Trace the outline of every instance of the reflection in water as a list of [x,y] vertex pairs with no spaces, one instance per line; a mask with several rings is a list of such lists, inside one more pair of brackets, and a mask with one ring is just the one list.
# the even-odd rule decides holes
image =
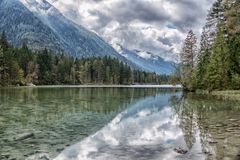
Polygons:
[[[58,155],[54,160],[157,160],[162,159],[170,160],[174,159],[205,160],[232,159],[238,160],[240,151],[240,106],[239,102],[218,100],[213,97],[201,97],[194,95],[184,95],[180,92],[163,91],[155,89],[92,88],[28,88],[26,89],[0,89],[0,109],[4,112],[0,112],[0,159],[9,159],[14,158],[17,160],[27,159],[32,160],[40,153],[46,153],[52,157]],[[23,133],[33,133],[35,136],[28,139],[17,141],[14,138]],[[185,154],[175,153],[174,149],[179,147],[189,151]]]
[[129,159],[133,160],[162,159],[167,159],[182,158],[179,154],[175,153],[173,149],[179,146],[183,148],[187,147],[184,141],[184,135],[179,125],[179,119],[177,114],[175,114],[175,110],[168,105],[169,104],[168,100],[174,95],[180,97],[180,93],[160,94],[156,96],[144,98],[143,99],[131,104],[128,109],[118,115],[114,120],[101,130],[95,134],[76,144],[68,148],[59,155],[55,160],[77,159],[82,160],[103,160],[107,159],[116,160]]
[[239,160],[240,158],[239,151],[240,153],[240,103],[236,101],[228,101],[218,100],[213,97],[202,97],[195,95],[187,95],[180,100],[174,99],[171,104],[174,106],[175,110],[179,117],[180,121],[180,126],[185,136],[185,140],[189,148],[194,147],[194,144],[197,139],[200,138],[202,149],[202,153],[206,154],[206,159],[212,160],[227,159],[232,159]]
[[[131,103],[142,97],[154,96],[160,90],[156,89],[130,89],[120,88],[122,89],[110,88],[106,89],[102,88],[10,88],[6,89],[0,89],[0,108],[2,112],[0,112],[0,159],[12,159],[22,160],[37,153],[48,153],[51,157],[57,154],[67,146],[81,140],[86,137],[96,132],[115,117],[120,112],[127,107]],[[16,138],[25,133],[33,133],[35,137],[19,141],[15,140]]]
[[[169,94],[159,94],[155,96],[150,96],[130,104],[128,108],[123,112],[119,114],[106,126],[95,134],[64,150],[55,160],[104,160],[108,159],[115,160],[155,160],[164,159],[168,160],[175,159],[203,160],[234,159],[239,159],[239,152],[240,142],[239,138],[240,124],[240,109],[239,102],[223,101],[217,100],[212,97],[211,98],[201,97],[181,96],[181,93],[171,93]],[[187,149],[187,153],[183,155],[173,152],[176,147]]]

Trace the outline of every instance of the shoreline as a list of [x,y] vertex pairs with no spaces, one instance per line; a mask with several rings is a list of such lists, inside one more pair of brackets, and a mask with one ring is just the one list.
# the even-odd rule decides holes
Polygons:
[[151,88],[168,89],[182,89],[182,86],[180,85],[143,85],[145,84],[141,85],[99,85],[93,84],[95,85],[49,85],[29,86],[17,86],[1,87],[4,88]]

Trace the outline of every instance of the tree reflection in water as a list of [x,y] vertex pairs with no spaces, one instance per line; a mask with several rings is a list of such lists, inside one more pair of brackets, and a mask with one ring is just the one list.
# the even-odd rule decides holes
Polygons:
[[188,94],[180,98],[176,97],[172,97],[170,100],[171,105],[174,107],[176,113],[179,117],[180,121],[179,125],[182,130],[184,134],[185,141],[187,145],[190,150],[193,148],[199,133],[202,150],[202,153],[206,154],[208,159],[239,159],[240,143],[240,103],[237,101],[227,101],[217,99],[213,97],[206,97],[192,94]]

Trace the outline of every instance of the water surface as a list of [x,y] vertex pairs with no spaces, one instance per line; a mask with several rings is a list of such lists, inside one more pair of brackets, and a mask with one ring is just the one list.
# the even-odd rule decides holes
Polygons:
[[[155,89],[113,88],[30,88],[0,89],[0,108],[2,112],[0,114],[0,159],[7,159],[14,158],[18,160],[27,159],[27,160],[38,159],[43,154],[56,160],[130,160],[188,159],[195,160],[234,159],[239,159],[240,155],[240,103],[236,101],[224,101],[216,99],[213,97],[202,97],[194,95],[184,95],[180,92],[168,90]],[[23,133],[33,133],[35,136],[22,140],[16,140],[14,139]],[[179,154],[173,150],[179,147],[188,151],[186,154]]]

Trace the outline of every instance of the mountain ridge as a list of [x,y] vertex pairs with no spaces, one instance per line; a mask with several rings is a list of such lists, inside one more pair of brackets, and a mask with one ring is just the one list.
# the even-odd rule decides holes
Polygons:
[[[47,48],[49,49],[67,53],[74,57],[86,57],[103,56],[108,55],[117,57],[118,54],[113,48],[97,35],[94,33],[89,31],[83,27],[76,24],[64,16],[54,7],[45,0],[9,0],[11,1],[2,0],[0,6],[1,9],[0,14],[1,15],[0,20],[5,23],[0,24],[0,30],[6,32],[8,39],[12,42],[14,46],[20,46],[25,40],[29,44],[30,48],[38,50],[40,49]],[[37,42],[41,40],[41,44]],[[40,1],[44,4],[39,4]]]
[[143,70],[150,72],[154,72],[158,74],[163,74],[170,75],[174,73],[175,69],[175,63],[170,61],[166,61],[161,57],[150,52],[146,51],[141,51],[136,49],[134,50],[130,50],[123,47],[119,44],[114,44],[113,47],[123,56],[127,59],[135,64],[140,68]]

